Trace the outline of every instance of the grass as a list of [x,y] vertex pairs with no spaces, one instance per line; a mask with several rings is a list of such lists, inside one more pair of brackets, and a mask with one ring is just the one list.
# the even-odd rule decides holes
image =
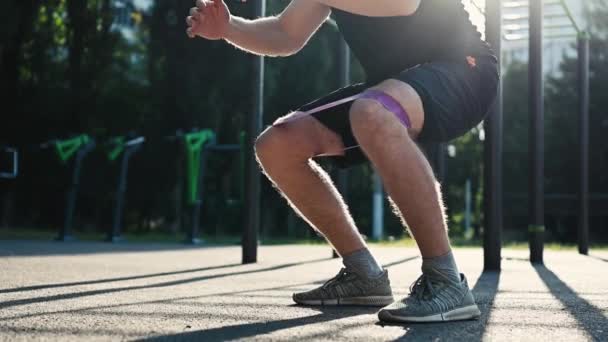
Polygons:
[[[37,240],[48,241],[52,240],[57,236],[57,232],[35,228],[0,228],[0,240]],[[150,232],[141,234],[129,233],[124,234],[125,240],[130,243],[182,243],[186,240],[186,235],[181,233],[177,234],[173,234],[165,232]],[[261,240],[261,245],[280,245],[289,244],[312,245],[323,245],[327,243],[319,238],[311,238],[307,239],[301,238],[271,238]],[[406,236],[401,238],[377,241],[371,240],[367,242],[372,246],[395,247],[415,247],[416,245],[414,240]],[[240,236],[207,236],[203,235],[202,240],[211,245],[236,245],[240,244]],[[459,248],[481,248],[482,242],[478,240],[470,240],[462,238],[451,238],[452,245]],[[105,240],[105,235],[101,233],[95,233],[75,232],[75,237],[80,241],[99,242]],[[564,244],[552,242],[545,243],[545,249],[556,251],[572,251],[577,249],[576,243],[568,244]],[[505,241],[502,246],[506,248],[523,250],[528,248],[528,243],[525,241]],[[608,250],[608,245],[592,245],[590,248],[597,250]]]

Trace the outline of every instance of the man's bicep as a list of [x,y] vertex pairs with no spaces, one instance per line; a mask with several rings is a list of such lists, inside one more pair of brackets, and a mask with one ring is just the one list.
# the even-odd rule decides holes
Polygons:
[[328,17],[331,12],[330,7],[316,1],[306,0],[292,0],[291,2],[279,16],[279,20],[283,29],[288,36],[299,44],[304,45],[320,26]]

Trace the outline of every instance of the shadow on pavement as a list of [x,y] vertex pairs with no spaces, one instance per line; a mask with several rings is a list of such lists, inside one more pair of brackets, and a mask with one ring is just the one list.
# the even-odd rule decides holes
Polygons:
[[[500,279],[500,272],[483,271],[472,290],[474,294],[482,316],[477,320],[454,322],[432,323],[398,324],[400,325],[384,324],[387,326],[402,326],[406,333],[396,341],[406,340],[419,341],[441,341],[445,340],[464,341],[481,341],[483,337],[491,312],[495,296],[498,290],[498,286]],[[379,323],[377,324],[382,326],[384,325]]]
[[228,246],[195,245],[191,245],[176,243],[117,243],[113,244],[105,242],[87,242],[83,241],[67,242],[43,241],[11,240],[0,240],[0,257],[31,256],[50,256],[90,254],[117,253],[128,253],[158,251],[178,251],[197,250],[213,248],[224,248]]
[[605,258],[594,255],[589,255],[589,257],[605,262],[608,262],[608,258]]
[[584,299],[580,297],[577,293],[566,284],[552,271],[544,265],[533,265],[535,270],[555,298],[559,300],[562,304],[577,321],[582,328],[597,341],[608,341],[608,319],[601,310]]
[[[241,266],[240,262],[239,263],[224,265],[201,268],[169,272],[156,273],[152,274],[112,278],[74,282],[36,285],[9,289],[0,289],[0,294],[31,291],[45,289],[64,287],[99,284],[103,283],[112,282],[134,280],[150,278],[176,275],[206,271]],[[268,271],[315,262],[320,261],[331,260],[328,258],[305,262],[295,263],[276,266],[272,268],[257,270],[257,272]],[[418,256],[414,256],[398,260],[382,266],[388,268],[414,260],[418,258]],[[216,277],[231,275],[234,273],[230,273],[226,275],[217,275]],[[4,303],[0,303],[0,307],[3,307]],[[234,274],[247,274],[235,272]],[[109,292],[114,292],[112,288]],[[208,280],[213,278],[204,278]]]
[[0,309],[36,303],[85,297],[112,293],[137,290],[164,287],[172,286],[226,277],[273,271],[301,265],[315,263],[332,260],[332,257],[317,259],[278,265],[259,269],[223,273],[170,281],[153,284],[129,286],[123,287],[87,291],[29,298],[0,302]]
[[61,314],[83,313],[89,311],[96,312],[99,316],[104,313],[96,310],[127,307],[132,306],[139,306],[161,304],[169,304],[182,305],[181,301],[190,300],[194,300],[212,297],[232,296],[236,296],[260,292],[278,290],[284,290],[296,288],[302,286],[313,285],[307,281],[306,283],[298,283],[281,286],[256,289],[251,289],[239,291],[234,291],[201,295],[164,299],[148,301],[142,301],[118,304],[95,306],[73,309],[45,312],[30,313],[26,314],[4,317],[0,318],[0,321],[14,320],[33,317],[46,316],[51,316]]
[[132,280],[175,275],[213,270],[240,266],[242,265],[239,263],[224,265],[201,268],[185,270],[170,272],[166,272],[143,275],[102,279],[76,282],[48,284],[30,286],[8,289],[0,289],[0,294],[5,293],[9,293],[30,291],[44,289],[75,286],[86,285],[99,284],[108,282],[112,282]]
[[251,338],[259,335],[268,334],[280,330],[312,324],[323,323],[354,316],[370,314],[376,312],[378,308],[350,308],[338,307],[334,308],[328,307],[323,308],[314,308],[320,312],[311,316],[294,318],[265,322],[261,322],[241,324],[227,326],[204,330],[194,331],[155,337],[141,340],[142,341],[221,341]]

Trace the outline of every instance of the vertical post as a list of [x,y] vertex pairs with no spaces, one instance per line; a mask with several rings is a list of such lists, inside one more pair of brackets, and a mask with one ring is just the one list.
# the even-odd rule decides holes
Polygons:
[[543,0],[529,0],[529,25],[530,29],[529,50],[529,113],[530,117],[529,140],[530,169],[529,180],[529,234],[530,262],[535,263],[543,263],[544,225],[544,103],[544,93],[542,53],[543,47]]
[[579,124],[580,154],[579,209],[578,244],[578,249],[580,254],[588,255],[589,251],[589,62],[589,38],[586,32],[579,34],[578,43],[578,54],[579,68],[578,72],[579,90]]
[[126,192],[128,169],[128,162],[130,155],[128,147],[123,153],[121,160],[120,169],[118,179],[118,184],[115,197],[112,228],[105,241],[112,242],[118,242],[122,241],[121,229],[124,204],[124,199]]
[[[351,59],[350,50],[346,42],[339,36],[340,43],[339,44],[338,54],[339,62],[338,60],[339,70],[339,87],[343,87],[347,86],[351,83],[351,79],[350,75],[351,71]],[[346,198],[348,191],[348,170],[339,170],[337,177],[337,187],[341,194]]]
[[372,237],[377,240],[382,239],[384,234],[384,203],[383,188],[381,179],[379,174],[375,172],[372,177],[373,177],[373,198],[372,202],[373,214]]
[[[244,264],[257,262],[257,244],[260,221],[260,209],[261,191],[260,174],[254,154],[254,151],[251,145],[262,129],[264,86],[264,58],[260,56],[252,56],[252,109],[250,115],[247,133],[247,138],[249,142],[246,157],[246,165],[247,173],[245,190],[246,192],[246,210],[245,229],[242,241],[242,263]],[[254,0],[252,3],[254,8],[253,13],[254,18],[263,17],[265,12],[265,0]]]
[[446,145],[443,143],[439,143],[434,146],[436,150],[436,155],[437,175],[438,180],[442,186],[443,186],[447,178],[447,172],[446,149]]
[[[351,71],[351,61],[350,50],[347,44],[339,34],[337,39],[339,40],[338,47],[337,61],[339,73],[338,77],[339,83],[339,87],[345,87],[351,83],[350,73]],[[346,201],[348,197],[348,170],[339,170],[335,173],[334,177],[336,181],[336,187]],[[337,252],[333,249],[332,256],[334,258],[339,258]]]
[[[503,145],[502,141],[503,125],[502,81],[499,81],[497,97],[484,124],[486,135],[484,142],[484,195],[483,199],[484,219],[483,245],[484,251],[484,270],[500,270],[501,266],[502,216],[502,163]],[[486,0],[486,39],[496,53],[498,60],[498,69],[501,69],[502,12],[502,0]]]
[[464,222],[464,230],[465,236],[467,239],[471,237],[472,234],[470,233],[471,229],[471,204],[472,200],[471,187],[471,180],[467,179],[465,183],[465,208],[464,213],[465,211]]
[[196,200],[190,205],[192,217],[190,230],[186,238],[185,243],[195,245],[199,244],[203,242],[200,236],[200,221],[201,213],[204,197],[204,180],[208,154],[209,156],[208,143],[206,143],[201,147],[200,154],[199,171],[196,177],[198,178],[197,185],[198,186]]
[[72,234],[73,220],[78,194],[80,184],[82,165],[83,162],[88,153],[92,151],[96,146],[94,141],[89,140],[85,145],[80,147],[74,158],[74,167],[70,187],[67,194],[67,199],[64,225],[60,230],[58,237],[54,240],[66,242],[75,240],[75,238]]
[[5,153],[11,156],[7,159],[11,159],[12,166],[7,169],[0,168],[0,179],[5,178],[12,179],[18,177],[18,153],[17,149],[13,148],[0,146],[0,153]]

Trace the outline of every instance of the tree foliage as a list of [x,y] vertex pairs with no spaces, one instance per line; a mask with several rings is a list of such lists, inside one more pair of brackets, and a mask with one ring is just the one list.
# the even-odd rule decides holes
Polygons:
[[[69,167],[61,165],[49,150],[41,150],[37,145],[47,140],[85,133],[103,143],[108,137],[130,133],[145,135],[148,140],[143,150],[133,159],[129,181],[127,220],[129,230],[176,229],[181,221],[184,168],[181,147],[164,139],[178,129],[207,128],[216,132],[220,143],[237,143],[251,111],[250,96],[250,56],[223,42],[186,38],[184,18],[193,0],[156,0],[148,10],[138,10],[129,28],[117,22],[115,0],[7,0],[0,25],[0,89],[4,99],[0,142],[19,146],[22,152],[22,175],[16,182],[2,182],[2,217],[13,224],[56,227],[61,224],[65,192],[69,179]],[[266,58],[264,122],[268,124],[281,115],[338,87],[337,48],[339,35],[334,26],[325,24],[302,52],[289,58]],[[565,55],[560,74],[547,80],[547,192],[575,194],[577,173],[576,86],[576,60]],[[592,190],[598,193],[608,193],[608,145],[604,142],[607,128],[605,92],[608,78],[608,10],[601,6],[593,13],[591,102]],[[505,188],[508,194],[525,194],[527,187],[527,68],[525,64],[511,64],[504,78],[505,100]],[[237,205],[239,180],[238,158],[217,155],[212,157],[206,182],[204,228],[219,233],[237,233],[239,229],[242,209]],[[482,177],[480,131],[476,130],[453,142],[457,156],[449,160],[444,188],[453,228],[461,224],[465,180],[470,179],[473,185],[475,224],[481,225]],[[108,227],[117,169],[98,150],[85,163],[81,196],[77,211],[82,227],[100,230]],[[349,203],[364,233],[370,233],[372,169],[361,165],[350,172]],[[264,183],[263,196],[265,234],[283,234],[288,211],[285,203],[268,183]],[[235,3],[230,5],[235,14],[250,17],[253,2]],[[387,234],[397,235],[403,232],[397,219],[387,219]],[[283,0],[268,0],[268,13],[276,14],[287,4]],[[515,212],[509,220],[511,226],[520,226],[526,221]],[[355,60],[353,64],[355,80],[361,80],[361,69]],[[525,211],[525,196],[517,199],[515,207]],[[461,234],[457,227],[452,233]]]

